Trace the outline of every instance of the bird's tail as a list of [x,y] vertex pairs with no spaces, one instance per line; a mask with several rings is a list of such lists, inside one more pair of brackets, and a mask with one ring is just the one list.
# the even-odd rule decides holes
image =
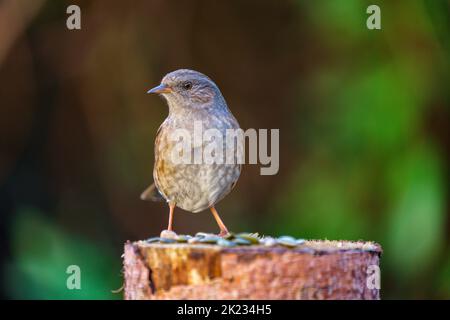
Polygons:
[[164,199],[162,195],[159,192],[154,183],[144,190],[140,197],[142,199],[140,200],[153,201],[164,201]]

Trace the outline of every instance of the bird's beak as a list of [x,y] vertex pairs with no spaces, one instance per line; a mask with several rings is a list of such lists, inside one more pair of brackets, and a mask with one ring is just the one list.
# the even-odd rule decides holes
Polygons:
[[165,84],[160,84],[160,85],[153,88],[146,92],[149,93],[155,93],[157,94],[168,93],[172,92],[172,89],[168,86]]

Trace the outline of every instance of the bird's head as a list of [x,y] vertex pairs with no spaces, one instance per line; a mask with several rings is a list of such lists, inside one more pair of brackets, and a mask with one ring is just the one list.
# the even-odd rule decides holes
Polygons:
[[167,74],[162,80],[161,84],[156,87],[151,89],[146,93],[154,93],[162,95],[168,101],[169,107],[182,108],[190,108],[192,109],[203,108],[216,105],[216,103],[214,102],[223,100],[220,91],[215,83],[207,76],[197,71],[186,69],[180,69]]

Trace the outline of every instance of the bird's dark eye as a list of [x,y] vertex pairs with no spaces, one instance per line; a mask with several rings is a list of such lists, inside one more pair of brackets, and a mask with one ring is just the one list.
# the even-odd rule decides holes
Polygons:
[[188,90],[190,90],[192,87],[192,82],[188,81],[184,82],[182,85],[183,89]]

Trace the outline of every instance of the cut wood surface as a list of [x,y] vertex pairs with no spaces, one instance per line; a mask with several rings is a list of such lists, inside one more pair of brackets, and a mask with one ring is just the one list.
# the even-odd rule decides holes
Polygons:
[[195,244],[158,244],[140,241],[125,243],[124,262],[124,299],[301,299],[380,299],[380,290],[367,286],[368,278],[372,273],[368,270],[378,269],[381,252],[381,246],[371,242],[325,241],[307,241],[295,248],[287,248],[279,246],[269,247],[257,245],[226,248],[215,245]]

